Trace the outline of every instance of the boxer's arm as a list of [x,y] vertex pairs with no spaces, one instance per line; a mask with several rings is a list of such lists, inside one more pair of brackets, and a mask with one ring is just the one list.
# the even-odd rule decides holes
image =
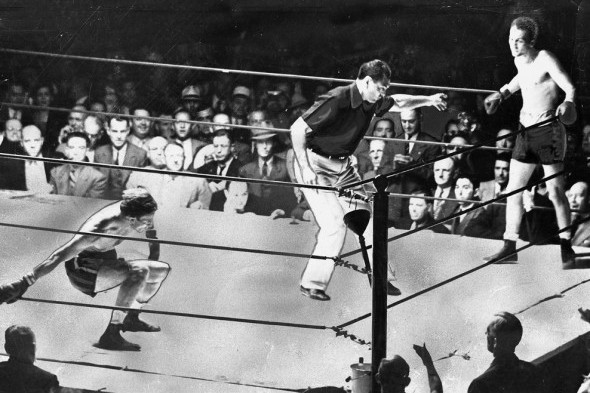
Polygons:
[[92,244],[92,241],[88,235],[76,235],[73,239],[53,252],[52,252],[50,256],[34,268],[33,273],[34,281],[48,274],[56,268],[60,264],[74,257],[87,248]]
[[403,110],[410,110],[426,106],[433,106],[440,110],[445,110],[447,105],[446,100],[446,95],[442,93],[431,95],[430,96],[420,95],[415,95],[397,94],[390,96],[394,99],[395,103],[389,110],[391,112],[399,112]]
[[570,78],[554,55],[547,51],[541,51],[540,54],[542,57],[541,59],[545,68],[551,77],[560,88],[564,91],[565,95],[564,101],[568,101],[573,103],[575,99],[575,88]]

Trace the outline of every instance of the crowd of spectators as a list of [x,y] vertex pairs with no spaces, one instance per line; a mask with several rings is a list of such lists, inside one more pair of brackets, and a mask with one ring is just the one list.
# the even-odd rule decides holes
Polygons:
[[[253,183],[243,185],[215,178],[155,174],[124,169],[93,168],[75,163],[83,161],[211,175],[294,182],[293,156],[288,128],[318,97],[332,87],[322,82],[305,83],[265,78],[249,79],[222,74],[199,79],[176,89],[153,82],[148,89],[146,81],[159,82],[155,76],[135,78],[108,72],[101,81],[74,75],[71,80],[41,81],[28,73],[27,83],[12,79],[6,86],[5,104],[0,109],[0,152],[66,160],[62,165],[31,160],[0,159],[0,188],[117,200],[126,188],[144,186],[160,205],[312,220],[312,215],[300,189]],[[367,134],[352,157],[362,178],[366,179],[433,160],[444,153],[458,153],[452,157],[390,178],[389,225],[400,229],[423,227],[502,195],[508,181],[511,148],[514,144],[515,120],[505,113],[494,119],[483,115],[480,95],[449,92],[449,111],[437,117],[417,109],[374,119]],[[505,227],[504,205],[491,204],[431,228],[437,232],[496,239],[501,239]],[[526,192],[522,239],[552,242],[550,230],[556,227],[554,215],[544,207],[551,207],[541,184]],[[568,185],[581,182],[587,186],[589,180],[587,158],[590,153],[590,126],[582,120],[569,130]],[[588,216],[585,200],[574,206],[577,222]],[[460,153],[460,147],[483,142],[489,148]],[[48,110],[49,106],[69,109],[65,111]],[[199,124],[191,121],[211,122],[216,124]]]

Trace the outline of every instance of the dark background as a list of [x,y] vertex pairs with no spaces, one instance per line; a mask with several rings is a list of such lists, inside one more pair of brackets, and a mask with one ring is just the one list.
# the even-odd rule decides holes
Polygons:
[[[0,1],[0,47],[70,54],[115,57],[137,60],[153,60],[172,63],[348,78],[353,78],[361,61],[378,57],[388,61],[394,70],[392,81],[410,83],[496,89],[511,78],[515,71],[507,45],[509,22],[518,15],[532,15],[542,24],[537,46],[554,52],[574,79],[585,109],[590,101],[590,26],[590,0],[456,0],[334,0],[330,1],[306,0],[232,0],[168,0],[75,1],[71,0]],[[105,66],[89,62],[69,61],[30,56],[1,54],[0,69],[4,79],[17,77],[27,65],[42,71],[42,77],[57,78],[71,73],[96,75]],[[207,78],[212,76],[190,72],[178,72],[174,77],[179,86],[190,80]],[[139,72],[136,67],[126,71],[131,74]]]

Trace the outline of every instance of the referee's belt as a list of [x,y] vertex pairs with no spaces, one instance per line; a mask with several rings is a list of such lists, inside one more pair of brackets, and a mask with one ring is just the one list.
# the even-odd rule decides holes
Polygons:
[[316,148],[310,148],[311,151],[316,154],[326,158],[336,160],[343,161],[349,158],[349,155],[332,155],[325,153],[322,151]]

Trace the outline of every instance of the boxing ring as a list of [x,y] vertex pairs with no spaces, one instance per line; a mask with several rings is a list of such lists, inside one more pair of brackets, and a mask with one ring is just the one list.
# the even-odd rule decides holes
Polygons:
[[[590,278],[581,270],[561,271],[558,247],[550,245],[533,247],[519,243],[519,264],[482,263],[482,257],[499,247],[499,241],[436,234],[429,231],[387,229],[387,179],[432,162],[428,162],[334,190],[353,199],[360,197],[347,189],[372,182],[378,191],[370,198],[374,204],[374,253],[373,288],[368,287],[362,258],[350,230],[331,287],[332,302],[311,301],[299,294],[298,280],[315,239],[316,227],[311,223],[257,216],[231,215],[212,211],[166,208],[157,211],[155,222],[161,245],[161,259],[173,267],[168,279],[143,312],[163,327],[160,333],[126,333],[142,345],[141,353],[107,351],[93,347],[114,304],[114,293],[100,294],[91,300],[71,287],[65,274],[55,272],[36,283],[18,303],[1,306],[0,321],[4,327],[14,323],[29,325],[37,335],[38,366],[57,374],[63,386],[113,392],[166,392],[170,391],[245,392],[299,391],[318,386],[346,386],[351,364],[362,357],[376,364],[382,357],[400,354],[410,363],[412,382],[407,391],[426,391],[426,372],[410,345],[426,342],[447,391],[466,390],[469,382],[487,368],[492,356],[487,352],[483,333],[491,314],[503,310],[518,314],[526,332],[517,352],[522,359],[544,361],[587,335],[587,324],[579,319],[577,310],[590,295]],[[112,201],[50,195],[42,196],[24,192],[3,192],[0,196],[0,234],[4,239],[0,283],[12,279],[41,261],[56,248],[67,241],[88,216]],[[146,239],[120,237],[129,240],[116,249],[125,258],[146,258]],[[387,299],[385,273],[387,260],[394,262],[402,297]],[[255,180],[177,172],[177,175],[250,182]],[[64,162],[60,160],[0,154],[4,158]],[[482,147],[477,144],[436,158],[440,159]],[[321,187],[257,180],[275,186]],[[163,170],[115,166],[129,170],[168,173]],[[116,167],[108,164],[79,163],[104,168]],[[237,128],[260,129],[264,127],[231,125]],[[195,124],[216,124],[210,122],[190,121]],[[473,208],[499,201],[504,196]],[[49,108],[53,110],[72,111],[66,108]]]

